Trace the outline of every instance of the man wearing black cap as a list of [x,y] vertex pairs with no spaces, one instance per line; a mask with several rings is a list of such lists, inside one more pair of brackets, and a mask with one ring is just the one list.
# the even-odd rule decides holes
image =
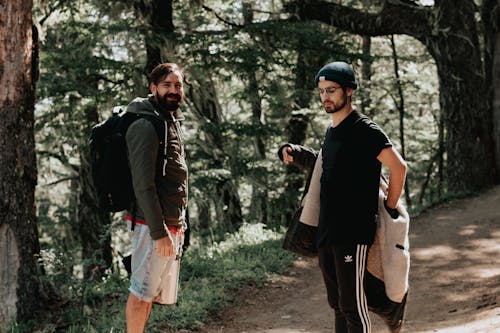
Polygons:
[[[327,291],[329,305],[335,310],[335,333],[370,333],[371,327],[364,288],[364,278],[368,249],[374,240],[378,207],[379,184],[382,164],[388,168],[390,173],[388,190],[385,207],[394,219],[399,214],[395,207],[403,189],[407,168],[405,162],[381,128],[370,119],[353,108],[351,98],[357,86],[354,70],[346,62],[332,62],[320,69],[315,78],[315,84],[325,111],[331,116],[332,122],[327,131],[318,159],[322,159],[322,165],[319,194],[318,249],[319,263]],[[304,154],[311,154],[308,148],[286,143],[279,151],[280,158],[286,163],[304,166]]]

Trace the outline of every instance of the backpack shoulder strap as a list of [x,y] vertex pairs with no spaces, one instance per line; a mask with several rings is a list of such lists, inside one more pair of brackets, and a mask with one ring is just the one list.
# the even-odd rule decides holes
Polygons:
[[148,120],[153,126],[157,135],[161,145],[165,144],[167,138],[165,129],[166,124],[157,116],[152,114],[142,114],[129,112],[125,111],[121,111],[117,116],[124,118],[125,127],[128,128],[131,124],[137,120],[142,118]]
[[168,126],[167,121],[161,119],[158,114],[152,115],[154,114],[142,114],[138,116],[148,120],[153,126],[158,136],[160,147],[163,146],[163,156],[162,175],[165,176],[166,174],[167,155],[167,151],[168,135],[167,136]]
[[154,127],[161,145],[161,144],[165,144],[167,139],[166,134],[166,123],[156,115],[142,114],[141,113],[140,117],[148,120],[153,126]]

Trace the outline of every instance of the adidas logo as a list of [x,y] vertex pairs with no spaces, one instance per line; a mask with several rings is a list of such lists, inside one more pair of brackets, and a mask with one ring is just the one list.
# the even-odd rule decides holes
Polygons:
[[344,258],[346,263],[353,262],[353,257],[350,255],[346,255]]

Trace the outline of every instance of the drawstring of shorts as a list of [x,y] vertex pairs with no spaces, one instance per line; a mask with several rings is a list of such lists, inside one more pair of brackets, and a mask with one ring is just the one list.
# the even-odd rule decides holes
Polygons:
[[167,121],[164,121],[165,127],[164,147],[164,153],[163,170],[163,176],[166,176],[167,156],[167,141],[168,135],[167,137],[168,131],[168,126]]

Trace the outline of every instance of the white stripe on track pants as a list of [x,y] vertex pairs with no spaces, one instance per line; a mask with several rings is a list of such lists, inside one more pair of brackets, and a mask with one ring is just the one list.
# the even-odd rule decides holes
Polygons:
[[335,310],[335,333],[371,333],[371,327],[364,287],[364,280],[366,269],[366,261],[368,253],[368,245],[360,244],[337,244],[335,245],[323,247],[319,249],[319,263],[323,276],[326,288],[329,305]]

